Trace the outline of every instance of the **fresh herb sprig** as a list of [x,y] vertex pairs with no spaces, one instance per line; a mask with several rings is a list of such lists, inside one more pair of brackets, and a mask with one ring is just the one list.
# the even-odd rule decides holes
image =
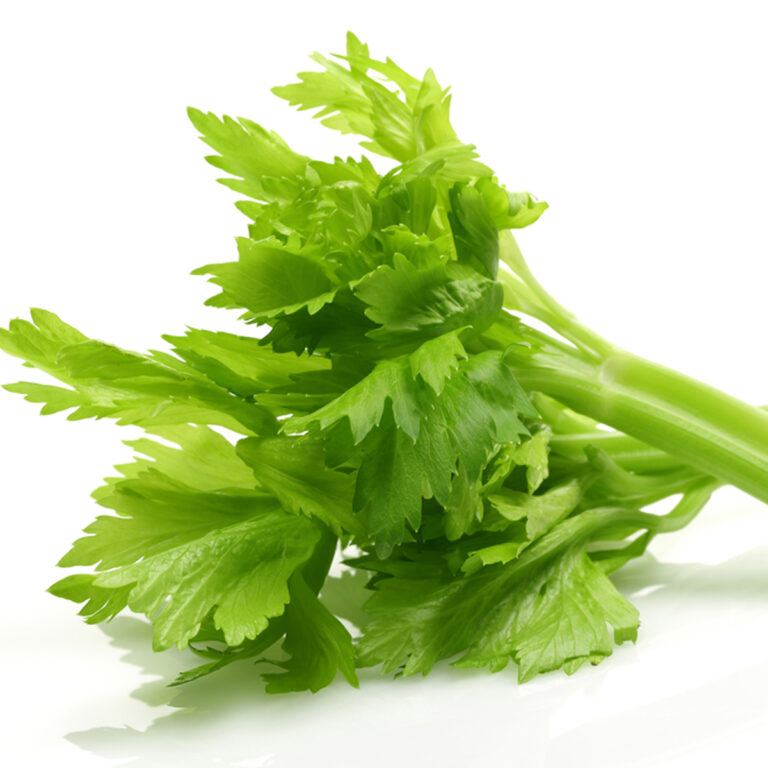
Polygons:
[[[395,160],[395,168],[380,175],[368,157],[313,161],[255,123],[189,109],[190,119],[214,153],[207,160],[228,175],[221,181],[244,198],[236,204],[249,220],[247,235],[238,239],[238,259],[197,269],[220,288],[207,304],[238,310],[247,324],[266,326],[266,334],[238,335],[194,329],[166,339],[171,351],[136,354],[87,337],[42,309],[0,331],[0,348],[58,379],[61,385],[22,383],[6,387],[51,412],[69,411],[68,419],[110,418],[145,429],[148,437],[130,442],[138,457],[93,494],[110,513],[96,518],[59,564],[95,568],[57,581],[51,592],[80,603],[87,622],[108,620],[127,607],[152,619],[155,649],[191,647],[205,662],[178,678],[185,683],[242,659],[272,664],[266,691],[319,690],[340,673],[357,686],[356,667],[380,664],[385,672],[426,673],[439,659],[498,671],[514,660],[520,681],[560,667],[568,673],[611,654],[614,643],[637,638],[638,614],[608,576],[644,551],[654,536],[686,526],[723,482],[768,501],[768,413],[621,350],[578,322],[534,279],[511,233],[536,221],[548,206],[527,193],[510,193],[455,133],[449,120],[450,97],[430,69],[418,80],[389,60],[377,61],[352,33],[344,56],[312,58],[323,67],[274,92],[336,130],[363,136],[363,148]],[[330,566],[340,548],[348,567],[367,573],[369,594],[355,640],[322,596]],[[653,515],[642,508],[672,495],[680,498],[670,513]],[[532,329],[525,316],[542,321],[552,333]]]

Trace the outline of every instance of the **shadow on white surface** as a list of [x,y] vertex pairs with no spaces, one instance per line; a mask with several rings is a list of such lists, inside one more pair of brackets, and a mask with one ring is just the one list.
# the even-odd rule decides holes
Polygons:
[[274,768],[285,766],[416,766],[438,759],[441,765],[469,767],[493,764],[529,767],[573,765],[599,768],[713,765],[709,760],[721,748],[734,759],[759,745],[768,722],[765,692],[768,688],[768,649],[762,639],[768,635],[768,545],[715,565],[658,563],[649,555],[616,576],[616,584],[638,604],[644,624],[638,645],[622,647],[600,668],[584,668],[571,678],[554,673],[518,688],[513,669],[492,676],[483,670],[458,670],[442,664],[426,678],[388,679],[364,669],[359,692],[338,681],[317,695],[265,696],[256,666],[241,663],[184,688],[166,689],[165,684],[180,668],[182,655],[152,653],[149,627],[139,619],[121,618],[104,627],[114,645],[129,650],[124,660],[161,679],[141,686],[132,696],[152,705],[168,704],[178,710],[155,720],[147,729],[103,727],[69,734],[66,739],[83,749],[118,764],[146,768],[182,764],[187,768]]

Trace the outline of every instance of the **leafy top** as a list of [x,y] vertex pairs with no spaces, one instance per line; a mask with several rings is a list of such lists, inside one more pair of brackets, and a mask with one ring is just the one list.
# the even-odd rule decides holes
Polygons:
[[[130,443],[139,455],[93,495],[109,513],[98,517],[60,562],[64,566],[93,566],[94,572],[67,576],[51,588],[52,593],[83,603],[87,621],[107,620],[126,607],[153,618],[156,649],[191,646],[206,662],[180,678],[184,683],[241,659],[262,659],[282,637],[285,658],[271,661],[283,672],[268,674],[268,691],[319,690],[339,672],[356,686],[355,665],[382,663],[387,671],[425,672],[438,660],[461,654],[460,664],[501,669],[511,658],[519,664],[521,680],[560,666],[570,673],[586,660],[595,663],[611,652],[610,625],[617,641],[634,638],[638,616],[605,575],[643,550],[662,522],[636,511],[636,505],[682,491],[684,498],[665,524],[678,526],[696,513],[712,488],[685,467],[640,477],[591,447],[566,450],[557,437],[596,427],[538,396],[536,409],[512,372],[510,361],[568,350],[507,315],[499,275],[501,232],[530,225],[547,207],[527,193],[510,193],[450,126],[450,97],[430,69],[418,79],[388,59],[379,62],[351,32],[344,56],[312,56],[324,71],[300,73],[299,82],[273,90],[301,110],[313,109],[326,126],[363,137],[362,147],[397,161],[389,172],[380,175],[367,157],[319,161],[293,150],[280,137],[253,122],[189,109],[190,119],[214,154],[207,161],[228,175],[221,181],[244,198],[236,204],[250,221],[233,260],[200,268],[220,290],[207,303],[239,310],[247,323],[265,325],[263,337],[189,329],[184,335],[164,337],[173,350],[140,355],[88,337],[42,309],[0,331],[0,348],[59,380],[57,387],[26,382],[7,387],[51,412],[70,411],[69,418],[106,417],[144,428],[149,436]],[[357,645],[322,593],[338,542],[363,553],[351,564],[370,573],[369,624]],[[592,543],[626,538],[645,531],[623,547],[590,549]]]

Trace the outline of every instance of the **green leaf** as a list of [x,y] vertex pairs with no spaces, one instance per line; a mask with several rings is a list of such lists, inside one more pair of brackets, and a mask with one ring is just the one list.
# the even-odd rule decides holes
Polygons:
[[[415,79],[390,62],[383,64],[369,58],[367,48],[351,33],[347,35],[347,56],[350,66],[345,68],[319,54],[314,54],[312,58],[326,68],[325,72],[299,72],[300,83],[274,88],[273,93],[304,109],[320,109],[317,115],[325,125],[345,133],[354,132],[373,139],[363,145],[375,152],[403,160],[414,156],[427,137],[415,128],[418,117],[429,108],[443,110],[447,122],[448,101],[443,92],[432,87],[429,92]],[[380,82],[366,74],[370,68],[392,79],[396,85],[407,88],[405,101]],[[443,133],[452,133],[449,126],[443,126]]]
[[455,331],[443,335],[421,345],[410,357],[410,365],[413,376],[419,376],[429,385],[436,395],[440,394],[446,382],[459,367],[459,361],[467,358],[467,353],[459,338],[459,332]]
[[498,271],[499,255],[498,229],[486,206],[483,196],[479,190],[460,182],[452,187],[450,191],[451,210],[450,219],[457,256],[460,262],[465,263],[486,277],[495,280]]
[[113,481],[107,489],[97,492],[99,504],[119,514],[100,516],[84,530],[89,536],[78,539],[60,562],[60,566],[91,565],[100,563],[100,568],[105,569],[132,563],[143,557],[167,551],[178,545],[187,544],[218,530],[239,523],[252,517],[277,511],[280,505],[273,496],[263,491],[254,490],[245,492],[236,489],[203,492],[175,481],[156,471],[148,470],[136,477]]
[[504,668],[511,658],[518,664],[521,683],[539,673],[561,668],[570,674],[585,661],[596,663],[612,653],[612,639],[607,624],[613,626],[615,642],[635,639],[638,622],[637,611],[619,594],[602,571],[594,565],[581,547],[575,546],[550,559],[490,567],[475,574],[445,581],[437,578],[392,578],[380,580],[365,608],[373,617],[359,644],[359,664],[366,666],[383,663],[383,672],[392,672],[404,664],[402,674],[426,673],[438,661],[464,652],[457,666],[488,666],[493,672]]
[[252,470],[260,485],[274,493],[285,509],[295,514],[303,513],[318,519],[327,525],[339,536],[346,532],[365,536],[365,530],[353,514],[352,503],[355,479],[351,474],[327,469],[323,444],[319,441],[287,437],[263,439],[254,438],[241,440],[237,446],[237,453]]
[[11,384],[3,385],[4,389],[10,392],[23,395],[25,400],[32,403],[42,403],[43,406],[40,411],[41,415],[48,415],[74,408],[81,409],[89,405],[89,398],[80,392],[66,388],[30,382],[19,382]]
[[415,380],[411,371],[408,358],[400,358],[392,360],[381,360],[371,373],[327,405],[303,417],[288,419],[283,431],[300,432],[317,425],[324,431],[344,418],[348,419],[355,442],[360,443],[369,432],[381,422],[387,401],[391,403],[396,424],[414,441],[418,437],[421,414],[421,389]]
[[481,194],[486,208],[498,230],[523,228],[535,222],[548,207],[547,203],[537,201],[533,196],[526,192],[520,193],[510,193],[504,187],[499,185],[491,178],[486,177],[479,180],[476,184],[476,188]]
[[132,610],[152,617],[155,630],[154,647],[159,650],[175,645],[183,649],[197,633],[205,616],[212,610],[216,628],[221,630],[228,645],[236,645],[261,633],[267,627],[269,618],[282,614],[289,597],[287,582],[294,571],[309,558],[319,539],[319,531],[309,520],[277,510],[256,512],[244,519],[209,531],[171,546],[166,543],[158,553],[145,556],[141,561],[98,575],[94,582],[96,586],[111,588],[131,587],[127,603]]
[[[289,419],[285,429],[296,433],[318,425],[323,431],[348,418],[354,442],[363,444],[355,494],[355,509],[366,510],[369,530],[379,553],[387,553],[404,539],[406,521],[416,528],[421,517],[421,498],[434,495],[442,504],[449,504],[451,479],[460,457],[468,486],[476,482],[498,443],[517,442],[528,433],[519,415],[536,415],[525,396],[503,363],[501,352],[487,352],[457,363],[455,344],[448,339],[426,343],[418,355],[379,362],[374,371],[334,401],[304,417]],[[448,518],[451,538],[459,536],[478,515],[479,502],[475,499],[467,513],[467,492],[456,489]],[[441,390],[440,398],[416,383],[414,369],[426,373]],[[430,368],[428,363],[433,357],[437,367]],[[388,414],[392,423],[385,423]]]
[[253,317],[263,320],[282,314],[290,314],[304,308],[312,315],[334,299],[336,286],[329,276],[327,267],[320,258],[310,253],[298,250],[295,245],[284,245],[276,240],[255,242],[247,238],[238,238],[239,261],[209,265],[195,270],[193,274],[211,274],[210,281],[222,287],[222,293],[210,300],[214,305],[247,309]]
[[501,515],[510,520],[526,519],[526,529],[529,540],[534,541],[545,533],[564,517],[573,512],[581,499],[583,492],[581,484],[577,478],[552,488],[541,494],[534,495],[503,488],[497,493],[490,495],[488,499]]
[[332,303],[326,304],[315,315],[310,315],[306,308],[300,310],[290,315],[281,316],[272,321],[272,331],[264,337],[263,342],[271,345],[276,352],[312,353],[316,352],[346,355],[358,355],[370,360],[379,350],[366,335],[367,331],[372,330],[376,325],[363,314],[364,304],[354,297],[348,288],[341,288],[336,294]]
[[445,507],[445,536],[450,541],[455,541],[470,530],[475,523],[482,518],[483,510],[483,501],[479,491],[478,483],[470,481],[463,463],[459,461],[459,469],[452,482],[450,499]]
[[[582,550],[572,549],[556,561],[529,583],[528,592],[538,586],[536,598],[527,605],[518,604],[515,628],[502,627],[500,613],[486,627],[486,638],[480,643],[475,643],[457,666],[489,666],[493,669],[501,665],[504,654],[509,654],[519,666],[518,676],[521,683],[530,680],[538,674],[561,668],[572,675],[586,660],[595,665],[612,653],[613,642],[635,641],[639,622],[637,610],[618,592],[610,581]],[[612,639],[608,624],[614,629]]]
[[485,566],[507,563],[518,557],[531,543],[525,528],[525,524],[517,523],[509,526],[504,532],[499,543],[494,544],[470,551],[467,558],[461,566],[461,570],[468,574],[474,573]]
[[32,317],[33,323],[20,319],[11,320],[8,330],[0,328],[0,348],[8,354],[21,358],[29,364],[54,376],[63,372],[62,368],[57,361],[58,354],[64,347],[88,341],[87,337],[65,323],[53,313],[40,309],[31,309],[30,313]]
[[406,522],[417,530],[421,519],[422,473],[417,451],[412,438],[396,425],[392,415],[391,408],[387,408],[380,428],[372,432],[363,446],[364,455],[359,468],[354,500],[355,508],[365,514],[369,533],[376,543],[376,550],[379,557],[387,557],[394,546],[403,541]]
[[391,172],[391,178],[404,184],[427,174],[448,187],[456,182],[473,182],[481,178],[493,176],[493,172],[489,167],[478,161],[478,155],[474,146],[454,140],[427,149],[415,157],[403,163]]
[[281,354],[263,345],[259,339],[227,333],[193,329],[188,329],[184,336],[163,336],[165,340],[173,345],[174,352],[203,374],[221,386],[243,397],[251,396],[274,388],[292,386],[295,377],[306,373],[329,370],[331,363],[326,357],[287,353]]
[[545,426],[534,434],[530,440],[524,442],[512,451],[512,458],[515,463],[526,466],[526,479],[529,493],[534,493],[549,474],[548,458],[549,452],[549,443],[552,433],[550,429]]
[[458,453],[462,460],[470,482],[474,482],[480,475],[498,444],[517,443],[529,433],[520,419],[524,417],[532,418],[535,414],[524,393],[502,361],[502,353],[490,351],[474,355],[460,364],[459,375],[452,376],[446,385],[439,401]]
[[445,420],[445,415],[440,408],[436,407],[429,411],[422,421],[415,447],[417,462],[412,471],[418,469],[421,475],[422,485],[421,495],[426,498],[434,497],[437,502],[444,505],[449,502],[451,491],[451,477],[456,470],[457,453],[451,439],[451,434]]
[[143,438],[123,442],[147,458],[138,458],[131,463],[114,467],[124,476],[108,479],[107,484],[93,493],[95,499],[100,502],[113,493],[126,478],[153,477],[160,475],[176,483],[203,492],[228,491],[235,489],[255,491],[256,483],[250,468],[239,458],[232,443],[221,435],[206,426],[178,425],[174,426],[153,428],[152,434],[177,445],[172,447],[148,438]]
[[286,669],[281,673],[268,673],[263,675],[267,683],[267,693],[281,693],[306,690],[316,692],[331,683],[339,670],[351,685],[357,688],[359,684],[355,670],[355,657],[351,636],[338,619],[333,616],[306,584],[300,574],[295,574],[291,579],[289,585],[291,599],[285,613],[286,635],[282,648],[291,655],[287,661],[274,663]]
[[[245,641],[237,646],[224,648],[209,646],[203,649],[191,644],[204,641],[201,637],[204,631],[199,632],[190,642],[190,649],[200,656],[211,660],[201,665],[181,672],[173,682],[169,683],[169,687],[177,686],[190,683],[214,673],[234,662],[252,659],[259,656],[278,641],[285,631],[283,615],[271,620],[268,627],[254,639]],[[218,640],[218,631],[214,629],[214,639]]]
[[205,158],[208,162],[237,178],[219,180],[224,184],[238,191],[261,200],[268,200],[273,198],[264,183],[265,177],[290,178],[303,174],[308,159],[292,151],[276,133],[267,131],[251,121],[242,118],[235,120],[227,116],[220,119],[211,113],[204,113],[191,107],[187,110],[189,118],[201,135],[202,140],[219,154]]
[[429,338],[469,326],[479,333],[492,323],[500,311],[502,300],[500,285],[459,264],[435,261],[425,266],[414,265],[405,255],[395,253],[392,267],[384,265],[361,280],[355,287],[355,295],[367,304],[366,315],[381,327],[369,332],[370,337],[383,342]]
[[54,596],[70,600],[77,603],[85,603],[78,614],[84,616],[86,623],[93,624],[112,619],[127,606],[130,587],[107,588],[94,585],[96,575],[92,574],[71,574],[52,585],[48,590]]
[[509,444],[502,446],[491,462],[484,483],[484,489],[486,493],[490,494],[499,490],[506,479],[517,466],[524,466],[526,470],[526,484],[529,495],[534,493],[549,475],[549,444],[552,434],[551,430],[547,425],[543,425],[527,439],[517,445]]
[[270,434],[276,431],[276,420],[266,408],[233,396],[229,392],[178,359],[159,352],[143,355],[126,351],[102,342],[88,339],[51,314],[36,310],[32,315],[39,325],[17,320],[0,333],[2,348],[61,381],[65,388],[24,382],[5,386],[11,391],[23,394],[28,401],[44,403],[43,413],[50,413],[75,407],[68,419],[114,417],[120,425],[133,424],[146,428],[191,423],[222,426],[244,434]]

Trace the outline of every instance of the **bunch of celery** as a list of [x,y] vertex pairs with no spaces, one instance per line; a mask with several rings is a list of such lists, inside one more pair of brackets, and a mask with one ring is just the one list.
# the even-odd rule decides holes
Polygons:
[[[303,109],[316,109],[325,126],[364,136],[363,148],[396,160],[394,169],[380,175],[367,157],[314,161],[254,123],[190,110],[190,119],[215,153],[207,160],[228,175],[221,181],[244,197],[236,204],[249,220],[235,260],[198,269],[221,289],[208,304],[240,310],[244,321],[267,329],[241,335],[193,329],[179,337],[165,337],[171,351],[137,354],[88,338],[45,310],[0,332],[0,347],[61,381],[61,386],[20,383],[7,388],[43,405],[43,413],[69,410],[71,419],[108,417],[145,429],[149,436],[130,443],[140,455],[93,494],[112,513],[97,518],[61,561],[62,566],[95,566],[95,571],[66,576],[50,591],[83,604],[88,622],[108,620],[126,607],[153,620],[155,649],[191,646],[205,661],[178,680],[183,683],[243,658],[274,666],[266,675],[268,692],[322,688],[340,672],[356,686],[356,667],[382,664],[385,672],[426,673],[438,659],[500,671],[512,658],[522,680],[552,669],[576,670],[584,661],[600,662],[616,643],[637,637],[638,612],[613,586],[609,574],[643,553],[654,535],[686,526],[720,484],[730,483],[768,502],[768,414],[691,379],[631,355],[584,327],[537,283],[517,247],[512,231],[534,223],[547,207],[527,193],[510,193],[450,127],[448,95],[430,70],[418,80],[390,60],[379,61],[350,33],[345,56],[313,58],[324,68],[274,92]],[[350,631],[324,600],[323,587],[339,547],[349,567],[368,573],[367,620]],[[671,512],[658,516],[642,508],[669,496],[680,496]],[[531,316],[552,330],[546,334],[525,323]]]

